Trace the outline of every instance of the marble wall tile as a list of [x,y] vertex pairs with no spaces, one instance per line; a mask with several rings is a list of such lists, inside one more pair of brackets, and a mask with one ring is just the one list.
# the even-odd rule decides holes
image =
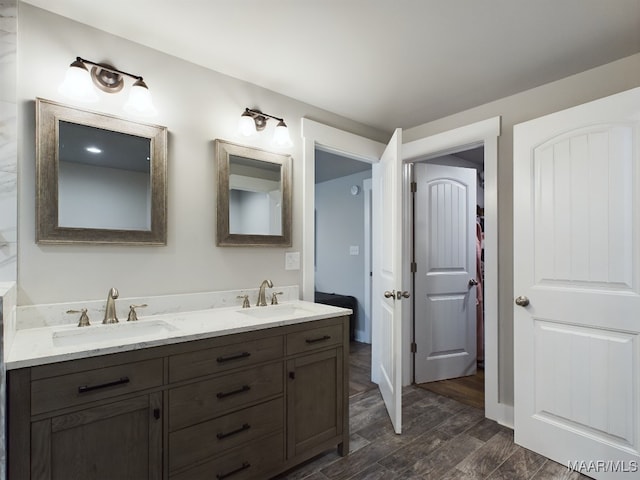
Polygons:
[[17,0],[0,0],[0,281],[15,281],[17,277],[17,95],[16,81],[17,74]]
[[[16,282],[17,278],[17,105],[17,40],[18,16],[17,0],[0,0],[0,281]],[[5,480],[7,476],[6,465],[6,417],[5,404],[6,394],[5,385],[6,373],[4,359],[5,351],[9,350],[16,323],[16,292],[15,283],[10,283],[7,289],[5,284],[0,284],[0,451],[0,480]]]
[[0,171],[13,173],[17,173],[17,106],[15,102],[4,101],[0,100]]
[[0,100],[14,102],[16,98],[17,70],[16,64],[17,48],[17,4],[16,0],[0,0],[0,84],[2,87],[0,90]]
[[6,242],[0,238],[0,282],[17,278],[17,242]]
[[17,242],[17,173],[0,171],[0,246],[6,242]]

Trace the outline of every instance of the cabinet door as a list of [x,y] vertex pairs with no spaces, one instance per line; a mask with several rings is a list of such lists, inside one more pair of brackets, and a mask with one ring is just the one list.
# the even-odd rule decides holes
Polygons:
[[313,448],[341,434],[343,429],[343,380],[342,347],[292,359],[287,362],[288,373],[287,416],[287,441],[288,457],[292,458]]
[[32,423],[31,478],[47,480],[111,480],[115,479],[158,480],[162,479],[162,394],[158,392],[50,418]]

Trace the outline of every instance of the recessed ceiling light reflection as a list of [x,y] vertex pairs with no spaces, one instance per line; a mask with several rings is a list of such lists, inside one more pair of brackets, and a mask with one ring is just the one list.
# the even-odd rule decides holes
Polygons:
[[88,146],[90,147],[86,147],[86,151],[96,154],[102,153],[102,151],[101,149],[94,146]]

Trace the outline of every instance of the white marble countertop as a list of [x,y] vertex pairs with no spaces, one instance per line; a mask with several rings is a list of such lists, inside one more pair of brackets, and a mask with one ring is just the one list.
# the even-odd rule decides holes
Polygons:
[[297,300],[279,304],[243,309],[236,306],[148,316],[139,315],[137,322],[121,321],[117,324],[103,325],[98,321],[87,327],[78,327],[74,324],[58,325],[18,330],[6,359],[6,369],[15,369],[95,356],[177,343],[293,324],[351,314],[352,310]]

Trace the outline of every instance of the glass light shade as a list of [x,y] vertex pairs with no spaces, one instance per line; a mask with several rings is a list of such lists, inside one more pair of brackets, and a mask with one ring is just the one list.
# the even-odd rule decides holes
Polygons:
[[65,78],[58,90],[61,94],[68,98],[84,102],[97,102],[99,98],[93,86],[89,71],[81,61],[77,60],[71,64],[66,73]]
[[145,83],[140,78],[132,85],[129,96],[124,108],[126,112],[134,115],[148,117],[157,115],[157,111],[153,104],[151,94]]
[[241,115],[238,125],[238,131],[241,136],[247,137],[255,135],[257,133],[256,126],[254,119],[249,113],[245,112]]
[[291,147],[293,144],[289,135],[288,128],[284,122],[280,120],[275,129],[273,140],[273,144],[279,147]]

